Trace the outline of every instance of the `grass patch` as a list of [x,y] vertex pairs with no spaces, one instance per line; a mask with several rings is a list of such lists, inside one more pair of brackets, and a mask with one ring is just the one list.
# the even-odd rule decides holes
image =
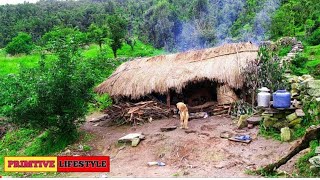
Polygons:
[[[319,75],[318,69],[316,68],[320,66],[320,45],[314,46],[310,46],[306,44],[303,46],[305,46],[304,50],[300,55],[300,57],[294,59],[293,62],[298,62],[297,64],[293,64],[293,65],[291,68],[292,71],[295,75],[310,74],[316,77],[316,78],[320,78]],[[303,61],[299,62],[298,63],[299,59],[306,59]]]
[[[260,123],[259,134],[260,135],[268,139],[271,139],[269,138],[279,141],[281,141],[281,138],[280,131],[274,128],[271,128],[265,129],[262,124],[261,125]],[[314,124],[313,122],[309,122],[303,121],[303,122],[299,128],[290,128],[291,132],[291,141],[297,140],[298,139],[302,137],[305,133],[307,128]],[[262,121],[260,122],[262,123]]]
[[299,158],[297,163],[296,164],[297,167],[299,171],[299,177],[319,177],[320,175],[320,173],[319,168],[315,170],[311,170],[310,167],[309,159],[312,157],[316,156],[315,151],[315,149],[318,145],[319,147],[319,142],[316,140],[310,142],[310,152],[304,155]]
[[291,51],[292,47],[293,46],[284,46],[286,47],[282,47],[278,52],[278,56],[280,57],[284,57],[285,56]]
[[21,173],[3,172],[4,160],[4,156],[38,156],[55,155],[66,147],[71,142],[65,137],[60,137],[46,131],[40,132],[41,131],[25,128],[20,128],[7,132],[5,136],[1,139],[0,144],[0,175],[4,176],[23,177],[55,177],[60,173]]
[[263,137],[268,138],[266,139],[271,139],[269,138],[274,139],[280,141],[281,141],[281,137],[279,131],[273,128],[270,128],[267,130],[260,125],[259,132],[259,134]]
[[[34,67],[38,65],[38,62],[42,56],[38,53],[28,55],[24,55],[8,56],[4,49],[0,49],[0,77],[12,73],[18,73],[21,66],[28,67]],[[138,40],[132,51],[130,45],[124,44],[122,48],[118,50],[118,57],[137,57],[154,56],[164,54],[164,50],[159,49],[155,49],[153,46],[145,44]],[[85,59],[98,58],[101,52],[100,51],[99,46],[95,44],[91,44],[88,49],[82,50],[82,54]],[[102,49],[102,53],[105,58],[114,58],[113,55],[112,50],[110,46],[104,45]],[[56,57],[52,55],[48,55],[47,59],[52,60],[56,59]]]

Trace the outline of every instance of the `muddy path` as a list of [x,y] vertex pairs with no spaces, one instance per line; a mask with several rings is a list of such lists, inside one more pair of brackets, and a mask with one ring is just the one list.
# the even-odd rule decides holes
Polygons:
[[[84,173],[68,174],[72,177],[97,177],[101,176],[114,177],[255,177],[245,172],[250,169],[255,169],[272,162],[284,155],[289,149],[292,143],[283,143],[270,139],[266,139],[258,135],[258,125],[252,129],[236,130],[235,125],[230,118],[220,117],[217,116],[204,119],[197,119],[189,122],[189,129],[197,132],[187,134],[184,130],[178,129],[168,132],[161,132],[160,127],[172,125],[178,125],[178,119],[169,119],[159,120],[133,127],[127,126],[115,127],[98,127],[88,122],[83,125],[82,129],[94,135],[96,137],[88,143],[94,148],[89,154],[96,155],[103,155],[110,156],[111,160],[111,169],[110,173]],[[136,147],[131,147],[131,145],[119,145],[116,143],[119,138],[129,133],[135,132],[141,132],[145,134],[146,138]],[[254,139],[250,144],[229,141],[219,137],[222,131],[227,131],[235,133],[248,134]],[[287,164],[280,168],[288,172],[293,172],[295,158]],[[147,166],[148,161],[160,161],[166,163],[166,166]],[[88,117],[88,120],[95,116],[94,114]]]

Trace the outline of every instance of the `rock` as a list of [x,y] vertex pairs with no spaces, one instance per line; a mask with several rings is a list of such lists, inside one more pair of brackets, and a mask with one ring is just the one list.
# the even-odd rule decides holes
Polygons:
[[276,113],[278,114],[274,114],[273,118],[281,119],[285,119],[286,117],[286,113]]
[[289,123],[289,126],[292,127],[293,127],[301,123],[302,119],[300,118],[298,118],[294,120]]
[[241,115],[238,121],[237,125],[238,129],[240,129],[246,127],[248,123],[247,124],[248,115]]
[[283,127],[285,128],[281,128],[281,141],[288,142],[286,141],[290,141],[291,137],[291,133],[289,127]]
[[275,118],[264,118],[263,122],[263,126],[266,128],[270,128],[271,127],[276,123],[277,119]]
[[189,134],[190,133],[197,133],[197,131],[195,130],[185,130],[185,133]]
[[308,89],[307,92],[310,96],[319,97],[320,95],[320,89]]
[[224,131],[220,133],[220,137],[222,138],[226,138],[227,139],[233,136],[233,133],[226,131]]
[[320,80],[313,80],[311,81],[310,81],[306,83],[306,87],[309,89],[320,89]]
[[191,174],[187,171],[184,171],[183,174],[185,176]]
[[163,127],[159,129],[163,132],[172,131],[176,129],[178,127],[176,126],[170,126],[166,127]]
[[293,113],[287,116],[286,115],[286,119],[289,121],[292,121],[298,118],[297,114],[295,113]]
[[271,127],[277,128],[275,129],[280,129],[288,126],[288,123],[285,121],[279,121],[281,122],[277,122]]
[[62,154],[67,155],[71,155],[71,150],[68,149]]
[[102,174],[101,173],[100,178],[108,178],[108,175],[106,174]]
[[201,133],[198,134],[201,135],[208,136],[209,138],[210,134],[205,132],[201,132]]
[[320,97],[315,99],[317,100],[315,101],[320,102]]
[[316,167],[320,167],[320,156],[315,156],[311,158],[310,157],[309,161],[312,165]]
[[140,138],[133,138],[132,141],[132,145],[131,143],[132,147],[136,147],[139,143],[140,142]]
[[248,127],[250,129],[251,129],[255,126],[252,124],[248,124],[247,128]]
[[294,99],[292,103],[293,106],[297,108],[301,108],[301,102],[296,99]]
[[88,122],[98,122],[103,121],[109,118],[109,115],[108,114],[105,114],[101,115],[95,118],[93,118]]
[[118,142],[120,143],[129,142],[133,142],[131,141],[135,138],[144,139],[144,135],[141,133],[133,133],[129,134],[118,139]]
[[247,119],[248,124],[249,123],[255,125],[259,125],[262,118],[258,116],[253,116]]
[[302,127],[301,124],[298,124],[294,126],[294,129],[298,129]]
[[298,117],[304,117],[305,115],[305,114],[302,109],[296,109],[295,112]]
[[305,75],[307,74],[301,76],[304,80],[308,79],[312,79],[314,78],[310,75]]

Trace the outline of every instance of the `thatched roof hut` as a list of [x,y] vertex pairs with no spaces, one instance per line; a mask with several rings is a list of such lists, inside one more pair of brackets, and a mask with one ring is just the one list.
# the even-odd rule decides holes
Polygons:
[[236,43],[232,44],[226,44],[218,47],[180,53],[146,58],[141,58],[127,62],[118,67],[115,72],[95,89],[99,94],[107,93],[113,97],[128,97],[132,99],[136,99],[152,93],[166,94],[170,89],[174,89],[177,92],[181,92],[184,87],[190,82],[208,80],[226,84],[232,88],[238,89],[242,87],[244,79],[240,74],[240,70],[245,67],[246,67],[247,63],[256,59],[258,54],[258,47],[250,43]]

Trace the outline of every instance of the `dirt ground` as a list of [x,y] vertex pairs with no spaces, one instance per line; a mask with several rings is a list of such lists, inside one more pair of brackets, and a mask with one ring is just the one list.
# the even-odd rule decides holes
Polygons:
[[[283,143],[273,140],[264,138],[257,135],[259,130],[257,125],[252,129],[236,130],[235,125],[230,118],[216,116],[203,119],[197,119],[189,121],[189,130],[194,130],[197,132],[188,134],[183,130],[178,128],[169,132],[161,132],[160,127],[175,125],[179,126],[179,120],[174,118],[154,121],[138,126],[103,127],[95,126],[91,123],[87,122],[83,125],[82,129],[94,135],[94,139],[87,144],[93,147],[90,155],[103,155],[110,156],[111,160],[111,168],[110,173],[79,173],[69,174],[69,177],[255,177],[246,173],[247,170],[253,170],[276,160],[287,152],[293,143]],[[137,147],[133,147],[129,144],[125,145],[119,145],[116,143],[119,138],[129,133],[135,132],[142,132],[146,138]],[[248,144],[230,141],[226,139],[220,138],[220,132],[227,131],[237,134],[248,134],[253,138],[252,142]],[[279,169],[290,173],[294,173],[294,164],[297,158],[297,156]],[[148,166],[146,162],[159,161],[164,162],[167,166]],[[89,120],[99,114],[94,114],[86,118]]]

